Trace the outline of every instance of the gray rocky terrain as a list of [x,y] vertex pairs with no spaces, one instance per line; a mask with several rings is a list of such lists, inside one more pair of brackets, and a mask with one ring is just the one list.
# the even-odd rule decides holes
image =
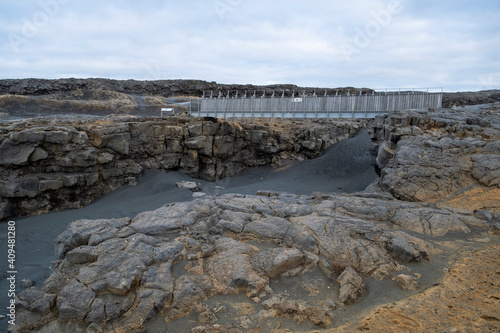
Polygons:
[[[190,202],[168,204],[154,211],[144,212],[132,218],[75,221],[55,240],[55,260],[52,273],[41,289],[31,288],[17,296],[18,324],[10,328],[17,331],[58,332],[70,331],[121,332],[162,331],[185,319],[183,329],[193,332],[217,332],[284,331],[270,319],[279,318],[311,323],[313,330],[328,329],[338,321],[340,313],[372,291],[367,286],[370,280],[395,280],[405,289],[419,289],[419,276],[411,273],[411,268],[431,262],[452,240],[479,237],[482,242],[497,243],[500,224],[499,193],[500,120],[497,106],[472,110],[403,111],[377,118],[369,129],[373,142],[372,149],[381,177],[363,192],[348,194],[326,194],[294,195],[263,190],[255,195],[230,194],[209,196]],[[125,131],[107,133],[103,126],[87,136],[95,149],[113,149],[96,152],[97,158],[105,153],[123,156],[123,140],[111,139]],[[194,133],[211,136],[212,122],[184,130],[184,147],[201,154],[214,153],[213,145],[206,148]],[[24,144],[20,130],[4,139],[8,148]],[[485,315],[480,330],[499,328],[496,321]],[[257,140],[260,152],[268,152],[281,146]],[[161,133],[163,143],[171,132],[164,127],[156,131],[152,125],[151,131],[138,133]],[[36,147],[25,154],[8,154],[18,161],[31,158]],[[419,326],[406,318],[398,331]],[[294,290],[281,288],[287,279],[295,279]],[[244,140],[255,143],[253,133]],[[489,287],[494,294],[497,290],[494,284]],[[155,149],[155,145],[147,144],[148,149]],[[219,124],[216,133],[225,125]]]
[[[431,112],[417,111],[401,111],[387,118],[377,117],[371,130],[376,143],[373,148],[378,153],[377,162],[381,170],[380,186],[397,198],[408,201],[438,201],[455,196],[473,188],[482,188],[493,196],[500,185],[500,120],[497,105],[489,108],[479,108],[474,111],[466,111],[445,109]],[[486,207],[498,209],[498,205],[486,203]]]
[[298,122],[286,124],[255,124],[220,121],[213,119],[205,120],[179,116],[164,119],[154,118],[139,118],[80,121],[74,119],[64,120],[37,119],[8,122],[0,126],[0,220],[12,215],[19,216],[70,208],[80,208],[106,193],[113,191],[122,185],[136,183],[144,169],[177,170],[191,176],[213,181],[235,175],[246,167],[266,165],[279,165],[284,159],[304,159],[316,157],[332,144],[350,137],[366,126],[367,121],[359,120],[336,122]]
[[216,95],[220,91],[230,91],[233,95],[237,90],[241,92],[248,91],[251,95],[255,90],[261,94],[265,92],[270,95],[273,91],[280,92],[284,91],[286,96],[291,96],[293,92],[311,94],[315,93],[313,92],[334,94],[337,92],[345,93],[349,92],[354,93],[374,91],[372,89],[364,88],[362,89],[350,87],[344,88],[324,88],[302,87],[290,84],[280,84],[263,86],[253,85],[229,84],[221,84],[214,82],[210,82],[199,80],[167,80],[149,81],[127,80],[93,79],[78,79],[71,78],[67,79],[45,80],[47,79],[14,79],[0,80],[0,95],[4,94],[19,95],[34,95],[36,96],[73,91],[111,91],[130,94],[157,95],[167,97],[186,96],[201,97],[204,92],[209,95],[212,90]]
[[[151,317],[160,315],[168,323],[195,311],[200,324],[217,324],[217,313],[204,305],[208,298],[242,292],[262,309],[238,320],[234,328],[227,326],[223,329],[251,329],[262,325],[261,320],[269,317],[284,316],[300,321],[308,320],[315,325],[326,328],[332,324],[334,310],[357,301],[366,292],[362,276],[382,279],[403,270],[406,263],[428,261],[427,244],[417,235],[429,237],[443,236],[450,232],[470,233],[470,226],[486,227],[487,223],[475,217],[472,212],[461,214],[423,204],[405,203],[383,195],[371,197],[364,195],[324,195],[300,196],[262,191],[258,196],[231,194],[169,205],[155,211],[142,213],[132,219],[92,220],[76,220],[56,239],[54,271],[41,290],[29,289],[18,297],[18,325],[27,329],[41,328],[41,332],[61,331],[65,325],[87,326],[96,331],[131,331],[143,329]],[[318,293],[321,285],[338,280],[341,288],[307,301],[290,294],[274,291],[269,284],[277,277],[302,275],[317,267],[324,273],[324,279],[302,286]],[[408,231],[416,232],[417,237],[409,235]]]
[[[372,93],[374,89],[349,87],[327,88],[303,87],[288,84],[261,86],[251,85],[223,84],[198,80],[165,80],[151,81],[67,78],[51,80],[43,79],[8,79],[0,80],[0,119],[4,118],[11,119],[52,115],[62,116],[67,114],[78,115],[84,114],[99,115],[123,115],[158,116],[161,107],[173,107],[177,113],[187,112],[189,108],[196,110],[199,104],[198,99],[204,95],[208,97],[211,93],[217,96],[220,92],[225,96],[233,97],[236,93],[260,96],[274,94],[288,96],[303,94],[310,96],[314,94],[322,95],[326,93],[331,96],[337,94],[363,94]],[[492,103],[500,101],[500,90],[490,90],[478,92],[443,93],[443,107],[450,108],[457,106]]]

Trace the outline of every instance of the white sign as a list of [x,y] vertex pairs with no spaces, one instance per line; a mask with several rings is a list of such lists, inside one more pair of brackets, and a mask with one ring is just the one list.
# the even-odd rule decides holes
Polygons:
[[303,98],[295,98],[294,97],[293,102],[303,102]]
[[173,113],[173,108],[161,108],[161,114],[159,115],[163,116],[165,112],[166,114],[167,115],[172,115]]

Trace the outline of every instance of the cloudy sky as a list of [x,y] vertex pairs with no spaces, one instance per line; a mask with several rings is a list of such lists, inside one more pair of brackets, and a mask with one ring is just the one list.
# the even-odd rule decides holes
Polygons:
[[322,0],[176,0],[98,0],[0,0],[0,78],[29,78],[98,77],[118,79],[198,79],[222,83],[259,84],[290,83],[302,86],[330,87],[349,86],[377,88],[443,87],[445,91],[500,89],[500,0]]

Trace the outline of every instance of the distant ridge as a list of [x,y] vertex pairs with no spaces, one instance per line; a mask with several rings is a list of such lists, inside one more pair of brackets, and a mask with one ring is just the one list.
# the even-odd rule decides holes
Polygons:
[[[255,93],[256,97],[264,95],[270,96],[273,92],[278,96],[284,95],[288,96],[305,94],[309,96],[315,94],[322,95],[326,93],[330,95],[352,93],[350,94],[371,93],[374,89],[366,88],[342,87],[333,88],[303,87],[291,84],[256,85],[248,84],[221,84],[214,81],[210,82],[201,80],[157,80],[153,81],[143,80],[116,80],[100,78],[76,79],[78,78],[48,79],[28,78],[24,79],[0,79],[0,95],[12,95],[35,96],[70,93],[76,91],[87,91],[91,92],[102,91],[117,92],[122,94],[168,97],[177,97],[181,96],[202,97],[204,93],[208,96],[213,93],[215,98],[219,93],[225,96],[229,93],[232,97],[236,92],[242,94],[246,92],[250,97]],[[487,90],[476,92],[445,93],[443,97],[443,107],[449,108],[453,106],[485,104],[500,101],[500,90]]]
[[210,95],[212,91],[216,97],[219,92],[225,95],[229,92],[235,93],[237,91],[240,93],[247,91],[249,95],[253,95],[254,91],[260,96],[265,93],[270,94],[274,93],[281,95],[284,90],[285,96],[290,96],[294,93],[311,95],[315,93],[320,94],[331,94],[340,93],[344,94],[348,92],[353,93],[369,93],[374,90],[366,88],[343,87],[335,88],[300,87],[296,85],[290,84],[259,85],[223,84],[199,80],[162,80],[150,81],[128,80],[115,80],[98,78],[80,79],[73,78],[61,79],[42,79],[30,78],[28,79],[6,79],[0,80],[0,94],[33,95],[42,95],[79,90],[89,90],[93,91],[100,90],[121,92],[119,93],[154,95],[166,97],[189,96],[198,97],[202,97],[203,93]]

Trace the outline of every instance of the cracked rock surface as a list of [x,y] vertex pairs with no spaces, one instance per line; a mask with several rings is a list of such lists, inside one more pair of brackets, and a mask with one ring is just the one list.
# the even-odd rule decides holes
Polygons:
[[[296,195],[260,190],[257,195],[226,194],[221,196],[208,196],[189,202],[169,204],[154,211],[141,213],[134,218],[74,221],[56,240],[54,269],[41,290],[29,289],[17,296],[18,321],[14,330],[45,332],[85,331],[106,332],[135,332],[175,327],[193,332],[284,331],[280,325],[266,326],[271,318],[312,324],[314,328],[350,333],[359,327],[382,332],[433,331],[447,327],[460,331],[470,327],[472,332],[498,331],[498,315],[491,310],[498,307],[498,227],[499,219],[498,164],[500,132],[498,109],[492,108],[469,113],[455,110],[397,112],[386,117],[377,117],[370,131],[374,144],[372,148],[380,171],[381,178],[361,193]],[[406,306],[404,300],[379,307],[369,316],[332,329],[351,306],[374,291],[374,282],[387,281],[400,288],[414,290]],[[429,277],[411,270],[429,264],[438,256],[460,255],[466,248],[474,250],[444,270],[443,285],[428,283]],[[256,130],[249,137],[259,143],[266,135]],[[206,150],[198,140],[191,140],[193,149]],[[204,126],[189,129],[195,138]],[[31,188],[27,182],[23,188],[27,191]],[[65,140],[62,136],[50,140]],[[427,283],[428,290],[420,290]]]
[[499,209],[498,200],[500,185],[500,119],[497,106],[468,112],[446,109],[428,112],[414,110],[397,112],[388,116],[377,117],[370,131],[375,144],[371,149],[377,154],[377,163],[381,170],[380,186],[397,198],[408,201],[438,202],[456,197],[472,189],[483,189],[496,198],[497,203],[492,202],[487,208]]
[[[170,204],[155,211],[141,213],[133,219],[79,220],[72,223],[56,240],[57,266],[38,295],[29,290],[19,296],[19,303],[28,292],[36,302],[55,300],[49,311],[38,311],[37,316],[42,316],[40,331],[58,330],[65,325],[93,325],[103,331],[114,329],[131,331],[144,329],[148,319],[160,317],[169,322],[197,312],[210,297],[242,293],[263,310],[260,317],[289,316],[325,327],[332,324],[332,306],[355,303],[365,292],[363,277],[382,279],[403,269],[405,263],[428,260],[426,242],[419,238],[457,232],[468,233],[470,224],[482,224],[472,213],[458,216],[450,211],[423,204],[402,202],[391,198],[366,198],[363,194],[341,195],[322,194],[302,196],[262,191],[260,196],[227,194],[219,197],[207,197],[190,202]],[[298,295],[279,293],[270,288],[273,279],[289,276],[300,276],[319,268],[327,280],[339,289],[329,297],[305,303]],[[21,318],[29,318],[30,306],[20,306]],[[31,321],[20,321],[18,327],[37,326]],[[249,320],[258,325],[258,315]],[[402,231],[402,227],[412,232],[414,236]],[[213,318],[208,312],[200,318]]]

